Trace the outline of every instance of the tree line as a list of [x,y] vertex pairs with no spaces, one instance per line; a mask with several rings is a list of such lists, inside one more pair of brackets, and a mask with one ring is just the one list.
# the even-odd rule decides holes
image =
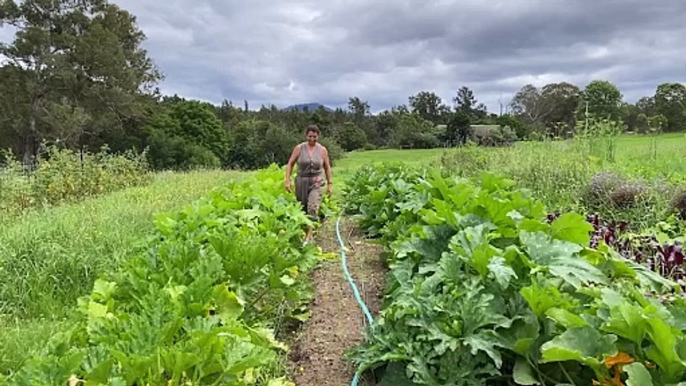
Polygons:
[[[372,114],[369,103],[359,97],[351,97],[346,107],[333,110],[322,108],[312,111],[264,106],[251,110],[246,102],[240,107],[226,100],[218,105],[162,94],[157,86],[164,76],[141,45],[145,38],[132,14],[104,0],[5,0],[0,3],[0,27],[7,25],[17,29],[13,41],[0,45],[0,54],[6,58],[0,67],[0,148],[9,149],[28,165],[41,151],[45,145],[94,152],[106,146],[114,152],[130,150],[146,151],[151,165],[157,169],[182,169],[200,166],[251,169],[286,161],[293,146],[303,139],[303,128],[313,123],[321,128],[324,142],[331,150],[334,161],[345,151],[381,148],[428,148],[459,145],[471,139],[487,145],[574,135],[580,122],[608,119],[623,123],[626,131],[686,131],[686,87],[679,83],[660,84],[653,96],[647,96],[634,104],[624,102],[619,88],[606,80],[595,80],[582,89],[569,83],[549,84],[540,89],[528,84],[517,92],[503,115],[489,112],[468,87],[459,87],[451,101],[443,101],[435,92],[423,91],[409,97],[407,102],[377,114]],[[495,129],[474,136],[474,125],[492,125]]]

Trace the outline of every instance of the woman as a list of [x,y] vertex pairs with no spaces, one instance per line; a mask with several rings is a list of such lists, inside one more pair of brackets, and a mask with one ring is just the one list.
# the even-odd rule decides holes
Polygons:
[[[291,174],[294,166],[297,162],[297,174],[295,184],[296,197],[300,202],[304,211],[315,223],[318,219],[319,209],[322,198],[322,186],[324,185],[322,177],[322,170],[325,174],[326,180],[327,193],[331,196],[332,192],[331,170],[329,156],[326,147],[318,143],[320,131],[316,125],[309,125],[306,130],[306,142],[297,145],[293,150],[286,169],[285,184],[287,192],[292,193],[291,180]],[[312,228],[308,226],[305,243],[311,242],[312,237]]]

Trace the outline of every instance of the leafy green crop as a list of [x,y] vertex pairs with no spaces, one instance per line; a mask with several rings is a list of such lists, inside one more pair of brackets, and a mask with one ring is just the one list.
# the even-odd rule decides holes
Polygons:
[[367,342],[351,352],[351,357],[366,369],[391,364],[403,364],[408,378],[418,385],[437,385],[686,385],[686,303],[678,285],[621,256],[602,242],[595,250],[588,247],[592,226],[579,214],[567,213],[548,224],[545,207],[514,187],[513,181],[487,173],[476,179],[446,179],[435,170],[424,173],[388,166],[361,169],[352,179],[346,194],[349,201],[348,211],[357,213],[358,221],[373,235],[381,234],[389,253],[390,272],[383,310],[367,332]]
[[54,337],[44,350],[4,379],[3,385],[60,385],[80,381],[87,385],[242,385],[286,386],[290,384],[273,371],[285,346],[276,340],[275,332],[286,318],[300,322],[308,317],[306,306],[313,294],[305,275],[318,261],[322,251],[313,246],[301,246],[305,226],[310,223],[293,196],[282,193],[282,170],[273,167],[244,182],[234,183],[177,213],[161,215],[156,219],[157,233],[150,241],[147,253],[131,259],[120,271],[98,280],[89,296],[80,299],[78,309],[81,315],[76,324],[65,333]]

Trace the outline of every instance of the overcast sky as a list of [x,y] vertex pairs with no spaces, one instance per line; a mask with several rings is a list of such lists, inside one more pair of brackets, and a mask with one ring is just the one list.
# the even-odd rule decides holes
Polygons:
[[686,82],[686,0],[423,0],[335,0],[330,2],[307,0],[113,0],[136,15],[140,26],[148,37],[145,46],[166,77],[161,85],[164,92],[220,103],[225,97],[240,106],[246,98],[252,108],[271,103],[281,107],[296,103],[319,102],[331,107],[344,106],[351,95],[368,101],[375,112],[405,102],[410,95],[423,90],[433,91],[450,103],[458,88],[465,85],[471,88],[480,102],[486,103],[490,111],[498,113],[500,94],[505,105],[519,88],[528,83],[541,86],[551,82],[567,81],[583,87],[592,79],[606,79],[618,84],[626,100],[633,102],[642,96],[653,94],[658,83],[670,81]]

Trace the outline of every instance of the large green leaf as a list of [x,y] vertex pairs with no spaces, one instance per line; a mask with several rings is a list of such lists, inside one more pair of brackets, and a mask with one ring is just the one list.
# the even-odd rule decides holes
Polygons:
[[526,360],[522,358],[518,358],[515,364],[513,372],[513,378],[516,384],[525,386],[538,385],[542,384],[535,377],[532,368]]
[[624,370],[628,374],[628,378],[626,384],[628,386],[653,386],[652,377],[646,368],[642,363],[633,363],[628,365],[624,366]]
[[583,249],[581,246],[565,241],[553,239],[541,232],[534,233],[522,232],[520,236],[532,261],[540,266],[548,269],[551,274],[564,280],[569,284],[576,288],[593,283],[606,284],[608,283],[607,277],[598,269],[577,255]]
[[602,330],[622,337],[640,345],[646,335],[648,327],[648,323],[643,314],[643,310],[637,306],[625,301],[610,309],[610,319],[602,326]]
[[500,256],[497,256],[492,258],[488,264],[488,269],[493,275],[496,281],[504,291],[509,285],[511,280],[517,278],[515,271],[509,266],[507,264],[504,258]]
[[589,326],[584,326],[570,329],[546,343],[541,347],[542,359],[543,363],[567,361],[576,361],[596,369],[600,368],[602,362],[606,357],[615,355],[618,351],[615,345],[617,337],[613,335],[603,335],[593,328]]
[[650,317],[647,321],[649,325],[648,334],[653,344],[645,350],[647,357],[656,363],[666,374],[669,381],[678,381],[686,369],[686,362],[679,356],[678,350],[681,342],[683,345],[683,334],[676,335],[674,330],[666,323],[662,320]]
[[225,285],[219,285],[215,287],[213,295],[218,308],[217,312],[223,322],[228,323],[235,320],[243,313],[244,307],[244,301],[237,297],[235,293],[228,291],[228,287]]
[[559,324],[564,327],[568,329],[587,326],[589,324],[579,316],[567,310],[562,309],[558,308],[551,308],[546,311],[546,315]]
[[540,325],[537,316],[531,313],[521,318],[519,318],[513,322],[510,328],[500,330],[499,333],[503,347],[508,349],[522,356],[528,355],[534,346],[539,336]]
[[593,227],[586,219],[584,215],[571,212],[569,213],[564,213],[552,222],[551,227],[551,234],[553,238],[566,241],[583,246],[589,245],[591,232],[595,229]]
[[567,310],[575,308],[575,299],[571,298],[567,293],[562,292],[555,286],[548,284],[543,287],[538,282],[533,282],[531,286],[525,287],[520,290],[520,293],[534,312],[534,313],[540,317],[544,317],[549,309],[556,308]]
[[497,347],[502,347],[501,339],[492,331],[486,330],[482,330],[476,334],[467,336],[464,340],[465,344],[471,347],[471,354],[476,355],[478,351],[483,351],[492,359],[496,367],[499,368],[502,366],[502,356]]

